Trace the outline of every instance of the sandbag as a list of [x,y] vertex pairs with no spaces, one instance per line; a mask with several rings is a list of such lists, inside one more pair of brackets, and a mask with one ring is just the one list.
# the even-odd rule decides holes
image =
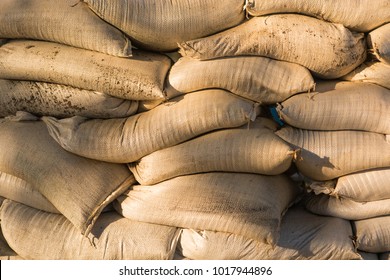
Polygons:
[[135,182],[134,177],[125,165],[96,161],[75,155],[66,151],[51,138],[44,123],[40,121],[22,121],[2,120],[0,124],[0,171],[20,178],[30,183],[44,196],[83,234],[87,235],[90,231],[103,208],[111,202]]
[[180,51],[181,55],[203,60],[220,57],[246,55],[258,55],[299,64],[309,69],[316,77],[331,79],[340,77],[348,73],[361,64],[366,58],[365,38],[363,33],[353,33],[340,24],[334,24],[303,15],[292,14],[255,17],[238,26],[208,37],[188,41],[180,44]]
[[10,248],[1,231],[0,229],[0,260],[20,260],[24,259],[22,258],[14,251]]
[[1,196],[37,209],[53,213],[60,213],[46,198],[29,183],[19,178],[9,174],[0,171],[0,196]]
[[340,78],[340,79],[348,81],[373,83],[384,87],[390,90],[390,81],[389,77],[390,75],[390,65],[386,63],[380,62],[373,61],[369,62],[365,62],[352,71],[346,75]]
[[350,82],[351,85],[343,88],[320,93],[316,92],[309,94],[297,94],[280,103],[276,109],[281,120],[292,126],[304,129],[315,130],[360,130],[386,134],[390,134],[390,90],[374,84],[354,83]]
[[264,104],[271,104],[283,101],[292,95],[301,92],[307,92],[314,88],[314,81],[309,71],[305,68],[297,64],[274,60],[265,57],[247,56],[242,56],[238,57],[229,57],[204,61],[201,61],[185,57],[180,58],[172,67],[167,80],[168,85],[165,90],[168,96],[174,96],[186,93],[209,88],[222,88],[245,98]]
[[134,50],[131,58],[123,58],[55,43],[26,40],[11,40],[0,47],[0,78],[18,80],[28,80],[61,84],[100,92],[120,98],[134,100],[149,100],[164,99],[163,88],[165,79],[172,61],[165,55],[138,50]]
[[319,215],[330,216],[341,218],[348,220],[356,220],[367,219],[385,215],[390,215],[390,199],[379,200],[375,201],[361,202],[356,202],[352,200],[344,198],[339,198],[333,197],[323,194],[315,195],[311,194],[304,199],[305,207],[311,212]]
[[270,176],[254,174],[214,172],[176,177],[154,185],[134,185],[127,191],[113,202],[115,209],[122,215],[132,220],[193,229],[219,231],[237,234],[269,244],[275,244],[278,239],[281,218],[289,206],[294,202],[300,190],[290,178],[285,175]]
[[50,41],[118,56],[123,57],[128,57],[132,55],[131,41],[119,30],[101,19],[89,9],[87,4],[82,1],[76,0],[1,0],[0,5],[0,37],[4,38],[21,39],[34,39],[46,41]]
[[356,253],[351,239],[352,229],[349,221],[332,217],[323,217],[312,214],[301,207],[294,206],[289,208],[282,220],[279,240],[274,247],[235,234],[210,231],[197,231],[190,229],[184,229],[180,237],[178,245],[178,251],[187,258],[198,260],[219,260],[223,259],[232,260],[341,260],[361,259],[362,258]]
[[286,126],[275,132],[279,136],[284,140],[292,145],[294,149],[300,149],[300,153],[295,163],[298,169],[302,174],[311,179],[321,181],[331,180],[341,176],[365,170],[386,167],[390,167],[390,141],[387,140],[385,135],[371,132],[347,130],[335,131],[321,131],[298,129],[290,126]]
[[162,104],[149,111],[125,118],[109,119],[105,120],[99,119],[88,119],[80,117],[75,117],[58,120],[52,117],[43,117],[51,136],[66,150],[79,155],[97,160],[120,163],[126,163],[135,161],[155,151],[175,145],[207,132],[224,128],[241,126],[257,116],[255,103],[240,98],[228,92],[221,90],[204,90],[180,96]]
[[378,217],[356,221],[352,221],[354,231],[356,247],[360,250],[373,253],[384,253],[390,251],[390,216],[381,216],[383,217]]
[[254,173],[268,175],[274,175],[281,174],[290,168],[295,152],[289,145],[273,133],[277,125],[269,119],[263,118],[258,118],[255,122],[238,128],[224,129],[208,133],[180,144],[164,149],[156,151],[129,165],[130,169],[139,183],[145,185],[155,184],[177,176],[216,171],[233,172]]
[[255,16],[280,13],[297,13],[304,14],[318,18],[327,21],[341,24],[352,30],[363,32],[369,31],[387,22],[390,22],[390,0],[384,0],[365,1],[357,0],[345,0],[341,1],[337,0],[323,0],[319,1],[301,0],[275,0],[271,1],[251,0],[247,0],[246,10],[250,15]]
[[88,238],[82,235],[63,215],[44,212],[6,199],[1,208],[0,214],[4,236],[10,246],[24,259],[35,260],[131,260],[172,259],[176,248],[177,239],[180,232],[178,228],[136,222],[125,218],[114,212],[103,213],[98,219]]
[[14,115],[19,111],[26,111],[38,116],[42,116],[46,115],[61,118],[71,117],[77,115],[89,118],[110,118],[125,117],[133,115],[137,112],[139,101],[125,100],[94,91],[84,90],[68,86],[50,83],[27,81],[4,80],[0,78],[0,117]]
[[321,182],[310,182],[307,187],[316,193],[316,194],[323,193],[339,198],[340,197],[350,199],[357,202],[365,202],[386,199],[390,199],[390,168],[379,168],[359,172],[343,176],[331,181]]
[[[390,64],[390,23],[388,23],[382,26],[381,26],[367,34],[367,39],[368,47],[379,61],[389,64]],[[388,6],[389,22],[390,20],[390,1],[387,0]]]
[[177,44],[183,41],[203,37],[220,31],[233,26],[237,25],[243,21],[245,17],[242,0],[227,0],[218,2],[211,0],[179,0],[171,1],[139,0],[84,0],[95,13],[127,34],[135,45],[141,48],[157,51],[172,51],[178,48]]

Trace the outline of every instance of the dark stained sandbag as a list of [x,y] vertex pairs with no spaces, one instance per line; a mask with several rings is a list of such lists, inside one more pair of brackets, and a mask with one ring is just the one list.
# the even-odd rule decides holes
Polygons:
[[334,24],[303,15],[291,14],[279,14],[252,18],[246,22],[235,27],[208,37],[187,41],[180,44],[180,53],[184,56],[202,60],[229,56],[252,55],[264,56],[275,59],[299,64],[311,70],[314,75],[321,78],[332,79],[340,77],[348,73],[361,64],[366,58],[366,51],[364,33],[353,33],[340,24]]
[[352,83],[342,88],[321,93],[315,92],[311,94],[297,94],[284,101],[278,105],[277,110],[279,115],[282,120],[292,126],[304,129],[315,130],[360,130],[386,134],[390,134],[390,90],[377,85],[365,83]]
[[139,47],[157,51],[171,51],[177,49],[180,42],[206,36],[239,24],[245,19],[245,14],[243,10],[243,0],[227,0],[223,1],[205,0],[176,0],[172,1],[138,0],[85,0],[92,10],[106,21],[117,27],[129,36],[134,44]]
[[352,30],[363,32],[369,31],[387,22],[390,22],[390,4],[389,0],[373,0],[369,1],[353,0],[345,0],[341,1],[337,0],[323,0],[319,1],[301,0],[275,0],[271,1],[253,0],[247,0],[246,11],[253,16],[257,16],[269,14],[284,13],[300,13],[319,18],[319,19],[341,24]]
[[123,58],[55,43],[29,40],[12,40],[0,46],[0,79],[28,80],[60,84],[100,92],[120,98],[134,100],[156,100],[165,98],[163,92],[164,82],[168,71],[171,66],[171,60],[164,55],[135,49],[131,58]]
[[132,52],[130,40],[120,31],[106,22],[102,20],[88,8],[87,4],[82,1],[76,0],[0,0],[0,37],[4,38],[21,39],[34,39],[46,41],[50,41],[118,56],[125,57],[131,56]]
[[307,92],[314,88],[314,81],[309,71],[305,68],[297,64],[256,56],[240,56],[238,57],[231,57],[202,61],[185,57],[180,58],[172,67],[168,75],[166,91],[168,97],[199,90],[210,88],[222,88],[245,98],[264,104],[271,104],[283,101],[294,94],[302,92]]
[[286,126],[275,132],[279,136],[284,140],[292,145],[294,149],[301,149],[295,164],[300,172],[307,177],[313,180],[324,181],[334,179],[341,176],[369,169],[390,167],[390,141],[386,140],[386,135],[371,132],[347,130],[335,131],[320,131],[299,129],[290,126]]
[[[377,28],[378,29],[372,30],[369,34],[368,32],[367,39],[368,47],[379,61],[386,63],[390,65],[390,23],[384,25]],[[386,1],[388,2],[388,10],[390,10],[390,1]],[[389,14],[389,22],[390,22],[390,12],[388,12]]]
[[288,209],[282,220],[279,240],[274,247],[235,234],[211,231],[197,231],[190,229],[184,229],[180,237],[178,245],[178,251],[184,256],[191,259],[200,260],[219,260],[223,259],[232,260],[337,260],[349,260],[362,258],[356,253],[351,239],[352,229],[349,221],[338,218],[319,216],[312,214],[300,207],[294,206]]
[[143,223],[132,221],[121,216],[115,212],[105,212],[98,218],[94,227],[88,237],[83,236],[63,215],[44,212],[6,199],[1,208],[0,216],[5,239],[16,252],[25,259],[34,260],[131,260],[172,259],[176,248],[177,239],[180,232],[178,228]]
[[216,171],[254,173],[268,175],[275,175],[280,174],[289,169],[293,160],[295,153],[292,147],[273,133],[277,128],[277,124],[266,118],[258,118],[252,123],[238,128],[224,129],[208,133],[174,146],[154,152],[129,165],[130,169],[139,183],[143,185],[148,185],[157,183],[177,176]]
[[87,235],[91,230],[98,216],[105,207],[136,181],[126,165],[102,162],[81,157],[66,151],[51,138],[44,123],[40,121],[23,121],[1,120],[0,125],[0,171],[16,176],[30,183],[44,196],[83,234]]
[[35,115],[40,116],[46,115],[60,118],[71,117],[77,115],[92,118],[108,118],[125,117],[136,114],[138,107],[138,101],[126,100],[114,97],[94,91],[84,90],[68,86],[58,84],[30,81],[0,80],[0,117],[14,115],[19,111],[26,111]]
[[355,240],[356,245],[357,249],[368,252],[375,253],[384,253],[390,251],[390,215],[386,216],[378,217],[356,221],[352,222],[354,230]]
[[114,202],[114,206],[120,214],[132,220],[193,229],[219,231],[237,234],[268,244],[275,244],[279,237],[280,222],[285,211],[296,199],[300,189],[285,175],[268,176],[255,174],[233,173],[217,173],[207,173],[177,177],[157,184],[148,186],[134,185]]
[[205,90],[180,96],[162,104],[148,111],[125,118],[109,119],[105,120],[97,119],[88,119],[80,117],[67,118],[59,120],[51,117],[43,117],[51,136],[65,149],[73,153],[90,158],[103,161],[122,163],[132,162],[155,151],[175,145],[207,132],[224,128],[241,126],[253,120],[258,113],[256,104],[238,97],[224,90]]

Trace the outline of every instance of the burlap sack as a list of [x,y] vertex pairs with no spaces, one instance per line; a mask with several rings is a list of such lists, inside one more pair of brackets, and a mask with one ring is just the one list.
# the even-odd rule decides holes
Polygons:
[[[388,23],[384,25],[377,28],[369,33],[368,32],[367,39],[368,47],[372,52],[378,60],[388,64],[390,64],[390,23]],[[390,1],[387,1],[388,5],[387,11],[388,10],[390,10]],[[389,14],[389,22],[390,20],[390,12],[388,12]]]

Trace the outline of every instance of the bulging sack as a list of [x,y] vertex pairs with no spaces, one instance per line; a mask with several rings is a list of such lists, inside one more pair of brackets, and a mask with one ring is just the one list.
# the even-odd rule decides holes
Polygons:
[[119,30],[101,19],[88,8],[87,4],[82,1],[76,0],[0,0],[0,38],[25,39],[33,39],[45,41],[50,41],[109,54],[115,56],[124,57],[128,57],[132,55],[132,48],[130,40]]
[[[378,60],[385,63],[390,64],[390,23],[388,23],[384,25],[377,28],[378,29],[372,30],[369,34],[368,32],[367,39],[368,47],[373,53]],[[389,4],[388,10],[390,10],[390,1],[387,1]],[[390,11],[389,13],[389,22],[390,20]]]
[[180,44],[180,53],[184,56],[202,60],[230,56],[252,55],[263,56],[275,59],[299,64],[309,69],[317,77],[329,79],[334,79],[346,75],[366,60],[366,43],[363,33],[353,33],[340,24],[334,24],[303,15],[291,14],[279,14],[252,18],[245,23],[208,37],[188,41]]
[[167,1],[163,0],[159,1],[153,0],[84,0],[95,13],[127,34],[135,45],[139,47],[156,51],[171,51],[178,48],[177,44],[183,41],[199,38],[215,33],[233,26],[237,25],[243,21],[245,17],[242,0],[227,0],[223,1],[205,0],[181,0]]

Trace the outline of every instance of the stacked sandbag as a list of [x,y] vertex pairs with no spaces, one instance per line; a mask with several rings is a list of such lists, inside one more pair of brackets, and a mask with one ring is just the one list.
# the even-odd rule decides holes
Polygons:
[[388,23],[375,29],[368,33],[367,38],[368,47],[373,53],[378,60],[385,63],[390,64],[390,23]]

